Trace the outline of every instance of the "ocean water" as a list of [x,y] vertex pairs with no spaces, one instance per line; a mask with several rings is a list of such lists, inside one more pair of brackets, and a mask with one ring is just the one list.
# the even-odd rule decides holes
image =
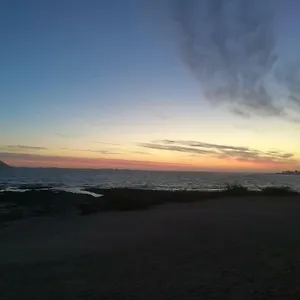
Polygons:
[[4,169],[0,170],[0,190],[11,189],[18,188],[23,185],[33,185],[50,186],[55,188],[74,189],[81,189],[87,187],[97,187],[102,188],[123,187],[149,189],[157,189],[172,190],[177,189],[200,190],[215,190],[223,188],[227,184],[240,184],[251,189],[256,189],[267,186],[288,186],[296,190],[300,191],[300,176],[292,175],[265,174],[245,173],[224,173],[202,172],[179,172],[157,171],[110,170],[62,169],[48,168],[13,168],[9,169]]

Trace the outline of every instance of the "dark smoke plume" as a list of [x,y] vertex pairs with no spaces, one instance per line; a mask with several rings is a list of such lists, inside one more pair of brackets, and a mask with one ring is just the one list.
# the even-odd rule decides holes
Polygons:
[[[180,35],[182,56],[183,61],[194,76],[201,84],[205,97],[211,102],[221,104],[228,104],[232,111],[242,116],[250,116],[254,114],[262,116],[278,116],[289,119],[288,106],[300,111],[300,89],[299,64],[293,64],[293,67],[283,67],[282,71],[277,70],[279,65],[284,66],[277,53],[276,34],[274,27],[274,13],[277,1],[273,0],[169,0],[169,4]],[[282,91],[281,97],[277,91]]]

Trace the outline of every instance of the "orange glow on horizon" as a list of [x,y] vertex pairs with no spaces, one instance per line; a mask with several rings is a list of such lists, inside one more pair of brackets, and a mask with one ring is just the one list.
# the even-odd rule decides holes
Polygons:
[[200,159],[195,161],[187,160],[182,160],[182,162],[172,162],[152,161],[108,158],[94,158],[59,156],[29,155],[24,158],[18,158],[16,154],[16,157],[12,157],[5,159],[5,162],[13,166],[32,167],[40,167],[73,168],[107,169],[132,169],[147,170],[198,171],[255,171],[264,172],[286,169],[293,169],[296,167],[287,163],[265,162],[241,161],[233,159],[218,159],[210,157]]

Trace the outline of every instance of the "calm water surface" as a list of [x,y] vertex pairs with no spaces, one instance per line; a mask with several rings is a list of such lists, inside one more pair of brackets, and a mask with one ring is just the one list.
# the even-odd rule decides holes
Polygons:
[[24,184],[41,185],[45,185],[54,187],[67,188],[99,187],[103,188],[112,187],[125,187],[151,189],[180,189],[203,190],[211,190],[223,188],[226,184],[241,184],[250,188],[255,189],[266,186],[280,186],[285,185],[300,191],[300,176],[292,175],[261,174],[249,173],[221,173],[199,172],[184,172],[150,171],[112,170],[54,169],[40,168],[13,168],[9,169],[0,170],[0,188],[2,189],[19,187]]

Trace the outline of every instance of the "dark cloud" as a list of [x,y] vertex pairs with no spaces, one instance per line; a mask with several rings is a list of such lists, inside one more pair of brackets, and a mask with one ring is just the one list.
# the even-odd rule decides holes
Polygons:
[[243,118],[250,118],[251,116],[248,112],[244,111],[241,109],[237,107],[231,107],[229,110],[234,114],[235,114]]
[[272,150],[268,151],[261,151],[247,147],[240,147],[236,146],[215,144],[196,141],[166,140],[159,140],[148,143],[143,143],[137,144],[141,147],[153,149],[163,150],[170,151],[181,152],[189,154],[196,155],[210,156],[222,159],[232,159],[242,161],[249,161],[259,163],[265,162],[266,163],[299,163],[299,161],[293,157],[295,154]]
[[233,150],[246,151],[250,149],[247,147],[239,147],[222,145],[206,143],[197,141],[191,141],[173,140],[169,140],[165,139],[167,140],[162,140],[154,141],[155,143],[170,144],[179,144],[191,147],[209,148],[222,149]]
[[[168,5],[175,21],[180,40],[182,59],[184,63],[199,82],[207,99],[213,103],[222,104],[228,104],[232,112],[243,117],[248,117],[254,114],[262,116],[273,116],[285,118],[290,120],[286,104],[278,101],[278,95],[273,91],[274,84],[286,93],[290,105],[296,107],[300,112],[300,63],[295,63],[290,67],[278,56],[276,35],[274,23],[275,14],[278,10],[278,1],[272,0],[200,0],[169,0]],[[294,1],[288,0],[290,4]],[[279,72],[277,66],[281,67]]]
[[285,158],[292,158],[294,155],[291,153],[285,153],[283,154],[279,154],[278,157]]
[[6,148],[18,150],[19,149],[25,150],[23,149],[32,150],[46,150],[49,148],[43,147],[32,146],[22,145],[9,145],[5,146]]

